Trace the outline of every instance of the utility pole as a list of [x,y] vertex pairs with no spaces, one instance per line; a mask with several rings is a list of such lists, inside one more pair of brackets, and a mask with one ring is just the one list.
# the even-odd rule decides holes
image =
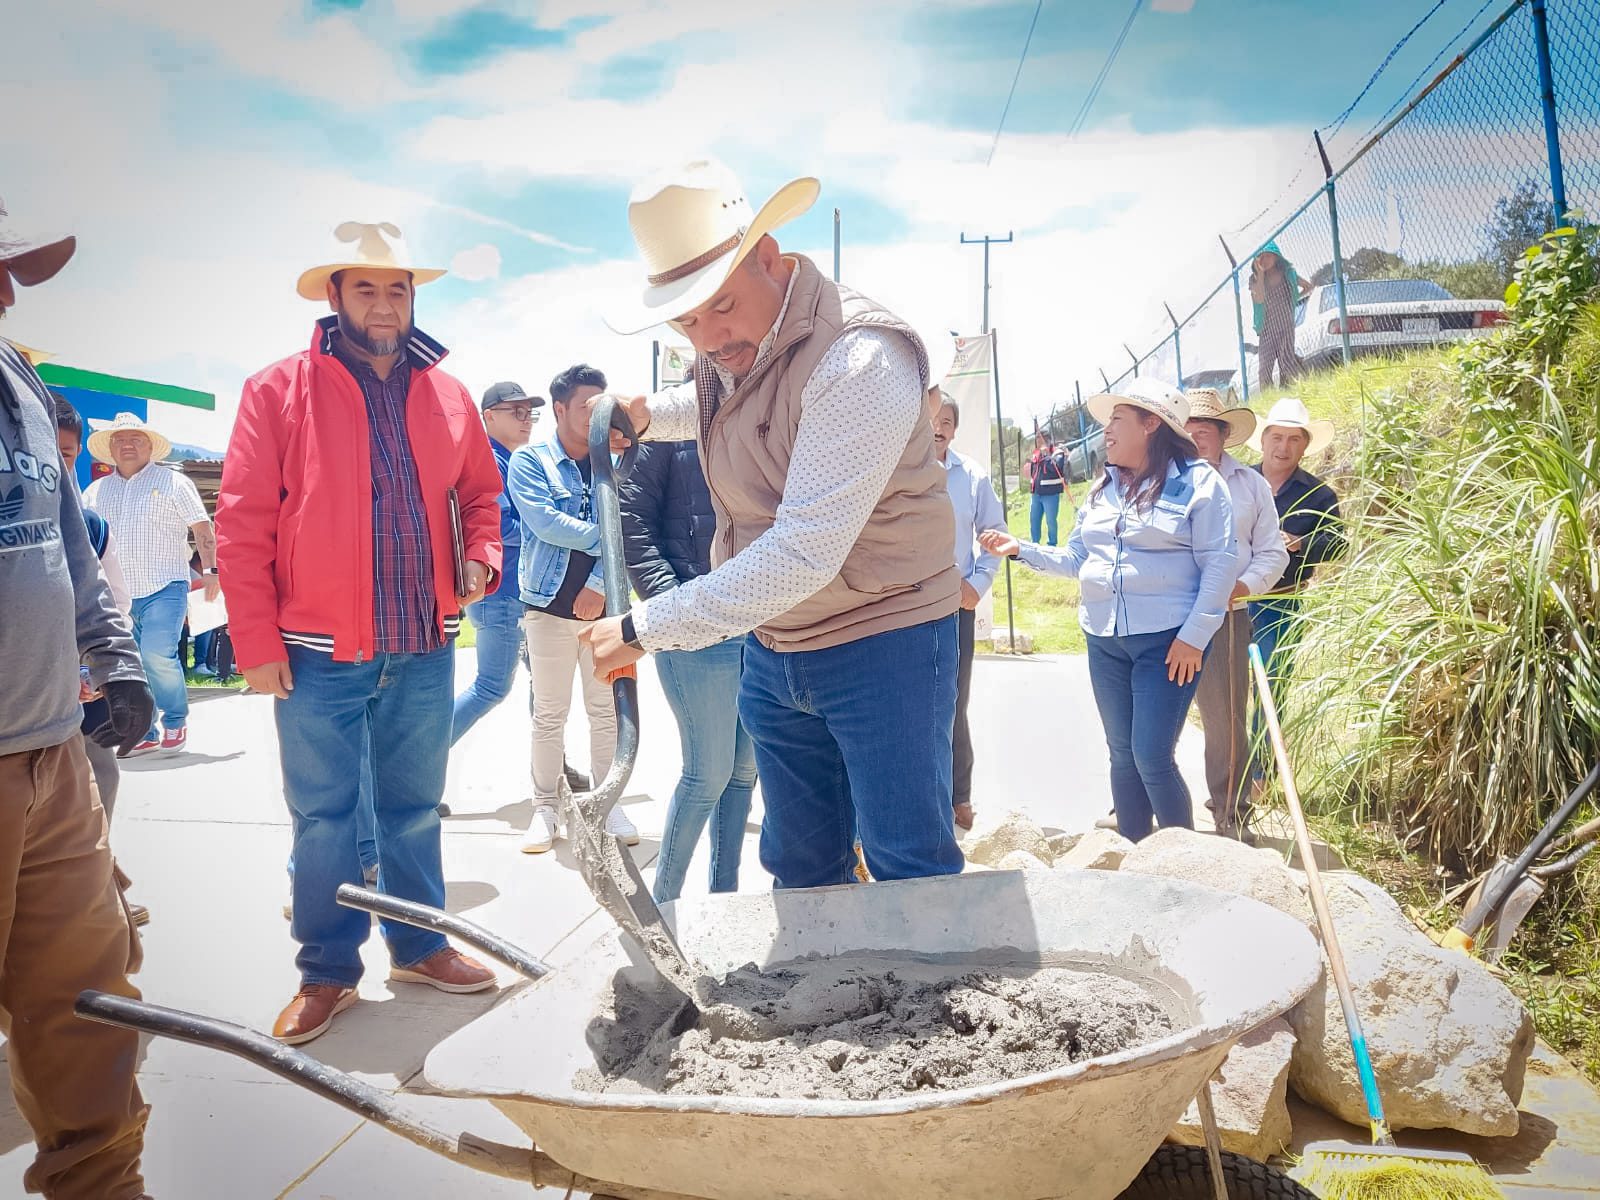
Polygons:
[[[1011,244],[1015,234],[1010,231],[1003,239],[985,235],[980,238],[969,238],[964,232],[960,236],[960,245],[981,244],[983,248],[982,332],[986,337],[990,332],[990,246],[997,244]],[[1000,460],[999,471],[1002,506],[1009,524],[1008,488],[1005,474],[1003,424],[999,390],[996,386],[995,397],[996,444]],[[1008,630],[1011,650],[1015,652],[1016,647],[1011,567],[1011,560],[1007,556],[1004,567],[1007,587],[1007,608]],[[991,362],[995,364],[993,374],[997,374],[997,357],[991,342]],[[1019,447],[1018,456],[1020,478],[1021,468]]]
[[836,283],[840,281],[841,251],[841,212],[840,208],[835,208],[833,216],[833,231],[834,235],[833,248],[833,281]]

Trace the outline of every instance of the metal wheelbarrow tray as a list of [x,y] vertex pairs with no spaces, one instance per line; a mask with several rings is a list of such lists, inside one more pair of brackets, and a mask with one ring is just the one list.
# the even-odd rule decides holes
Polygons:
[[627,971],[645,985],[654,973],[610,930],[573,964],[520,991],[434,1048],[423,1067],[427,1091],[491,1100],[557,1162],[584,1176],[713,1200],[906,1200],[941,1197],[1110,1199],[1132,1180],[1240,1036],[1293,1006],[1322,971],[1319,949],[1303,924],[1255,901],[1184,883],[1105,872],[995,872],[858,886],[684,899],[664,909],[686,955],[716,975],[752,962],[765,967],[805,957],[879,952],[951,962],[952,974],[979,966],[1076,966],[1147,981],[1169,997],[1178,1033],[1116,1054],[1004,1083],[869,1102],[590,1092],[575,1087],[576,1074],[596,1064],[584,1034],[613,972]]

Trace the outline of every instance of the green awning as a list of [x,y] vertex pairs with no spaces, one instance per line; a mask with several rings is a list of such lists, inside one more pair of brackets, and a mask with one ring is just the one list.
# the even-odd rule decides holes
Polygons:
[[45,362],[37,367],[41,379],[48,385],[66,388],[74,388],[142,399],[158,401],[211,411],[216,407],[214,394],[175,386],[109,375]]

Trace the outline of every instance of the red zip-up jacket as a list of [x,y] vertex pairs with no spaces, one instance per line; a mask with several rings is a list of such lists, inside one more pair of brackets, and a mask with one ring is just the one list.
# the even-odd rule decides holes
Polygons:
[[[289,659],[280,630],[332,635],[336,661],[363,662],[374,657],[372,507],[369,425],[363,393],[354,377],[327,348],[325,332],[319,323],[310,347],[267,368],[246,381],[225,460],[216,513],[219,568],[237,665],[242,669]],[[423,365],[414,358],[407,400],[407,428],[429,527],[439,628],[458,613],[447,497],[449,487],[458,489],[467,558],[489,566],[492,587],[499,582],[502,555],[498,498],[503,484],[476,407],[462,384],[432,364]]]

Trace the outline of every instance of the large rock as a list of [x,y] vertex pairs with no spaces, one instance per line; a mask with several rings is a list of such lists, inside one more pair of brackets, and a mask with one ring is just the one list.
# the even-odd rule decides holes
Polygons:
[[1049,870],[1051,864],[1036,855],[1024,850],[1015,850],[1006,854],[996,865],[997,870]]
[[964,840],[962,847],[968,861],[994,867],[1009,853],[1020,850],[1031,854],[1047,863],[1053,858],[1044,832],[1019,812],[1012,811],[1005,814],[995,826],[976,830]]
[[[1218,1080],[1212,1083],[1212,1101],[1224,1149],[1262,1161],[1283,1151],[1290,1141],[1292,1131],[1287,1096],[1291,1060],[1296,1035],[1287,1021],[1279,1017],[1247,1033],[1234,1047],[1220,1069]],[[1204,1145],[1204,1137],[1197,1106],[1193,1103],[1169,1135],[1169,1140],[1186,1145]]]
[[1197,883],[1258,900],[1313,926],[1315,917],[1300,885],[1279,857],[1271,851],[1251,848],[1241,842],[1179,828],[1161,829],[1137,844],[1122,862],[1122,872],[1160,876]]
[[[1461,953],[1438,947],[1417,930],[1386,891],[1357,874],[1337,873],[1322,877],[1389,1123],[1395,1128],[1448,1128],[1479,1136],[1513,1136],[1520,1126],[1517,1108],[1534,1039],[1532,1021],[1518,999],[1479,962]],[[1289,1016],[1298,1038],[1292,1060],[1291,1084],[1299,1095],[1353,1124],[1365,1125],[1366,1113],[1336,989],[1328,973]]]
[[1125,860],[1126,855],[1133,851],[1135,845],[1115,831],[1095,828],[1079,837],[1069,849],[1055,859],[1053,866],[1058,869],[1083,869],[1116,870]]

